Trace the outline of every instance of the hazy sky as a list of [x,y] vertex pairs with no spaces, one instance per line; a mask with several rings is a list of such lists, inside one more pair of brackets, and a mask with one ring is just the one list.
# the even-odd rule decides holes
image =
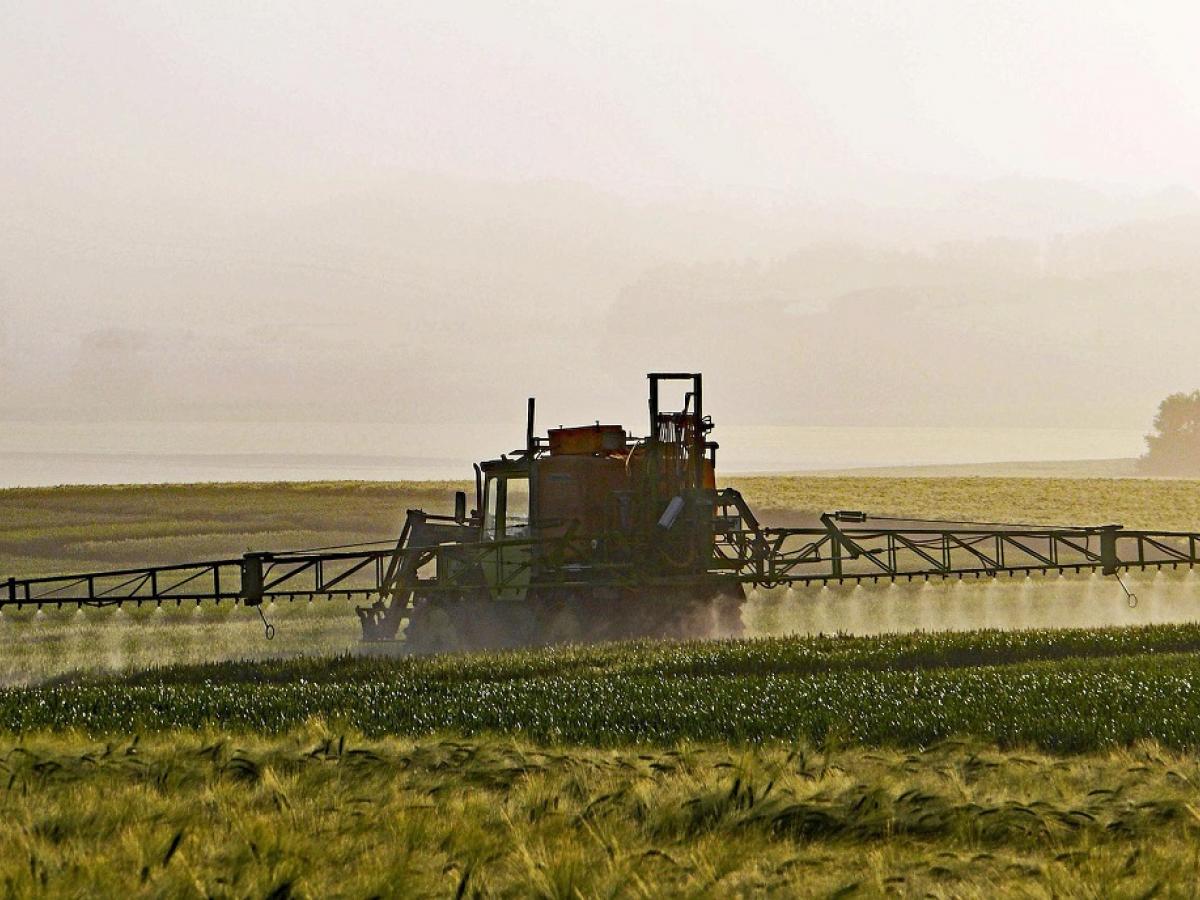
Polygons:
[[0,11],[0,158],[7,172],[79,184],[138,175],[143,190],[205,195],[230,189],[296,190],[298,178],[349,179],[359,167],[399,167],[491,178],[563,178],[635,195],[645,191],[804,192],[851,188],[851,180],[886,173],[971,177],[1021,174],[1130,185],[1200,184],[1200,82],[1195,63],[1200,7],[1193,3],[1017,2],[740,3],[254,3],[209,1],[202,3],[3,3]]
[[[1146,422],[1162,392],[1200,384],[1200,358],[1170,340],[1195,329],[1200,171],[1200,5],[1125,2],[633,3],[37,3],[0,0],[0,409],[101,415],[384,416],[397,420],[507,418],[509,399],[534,392],[592,404],[609,394],[612,372],[695,366],[721,380],[729,419],[987,424],[995,417],[1093,425]],[[1153,319],[1108,328],[1133,309],[1154,309]],[[821,381],[820,391],[801,402],[800,387]]]

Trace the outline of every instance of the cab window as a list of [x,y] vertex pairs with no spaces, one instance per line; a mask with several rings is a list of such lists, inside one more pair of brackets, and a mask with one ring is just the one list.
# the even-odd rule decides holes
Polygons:
[[523,538],[529,536],[529,490],[528,477],[521,476],[488,477],[485,492],[485,504],[483,528],[484,540]]
[[513,478],[506,478],[506,487],[505,536],[509,538],[524,538],[529,536],[529,481],[527,477]]
[[496,517],[499,506],[498,500],[500,479],[488,477],[485,493],[483,536],[485,540],[493,540],[497,538],[496,527]]

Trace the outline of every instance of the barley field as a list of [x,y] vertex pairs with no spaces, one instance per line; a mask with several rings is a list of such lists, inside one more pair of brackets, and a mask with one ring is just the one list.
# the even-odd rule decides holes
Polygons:
[[1005,752],[971,741],[949,741],[917,751],[787,745],[745,748],[687,743],[660,749],[536,745],[520,737],[365,738],[314,722],[278,737],[218,730],[128,734],[100,741],[71,733],[34,733],[0,740],[0,875],[6,896],[335,897],[935,897],[1111,897],[1188,896],[1200,875],[1197,759],[1147,742],[1101,753],[1064,757],[1029,751]]

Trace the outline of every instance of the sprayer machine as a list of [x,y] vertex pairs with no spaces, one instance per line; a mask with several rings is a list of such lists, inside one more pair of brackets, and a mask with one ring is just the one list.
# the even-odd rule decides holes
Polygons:
[[[534,400],[529,400],[524,446],[475,466],[474,502],[469,510],[466,492],[456,493],[453,515],[407,510],[398,538],[371,544],[251,553],[235,558],[51,577],[0,579],[0,607],[233,602],[262,610],[263,602],[321,598],[354,600],[364,641],[419,652],[543,645],[567,642],[740,633],[745,587],[930,579],[979,579],[1031,573],[1100,571],[1125,590],[1120,573],[1129,569],[1194,567],[1200,560],[1200,533],[1128,530],[1117,524],[1052,525],[895,519],[849,510],[828,512],[804,527],[765,527],[737,490],[717,483],[712,419],[705,414],[702,376],[696,373],[650,373],[647,433],[639,438],[618,425],[596,423],[535,433]],[[668,394],[679,399],[664,409]]]

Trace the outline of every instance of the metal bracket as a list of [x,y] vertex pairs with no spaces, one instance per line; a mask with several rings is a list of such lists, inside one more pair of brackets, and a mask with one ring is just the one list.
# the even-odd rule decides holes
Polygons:
[[267,619],[260,603],[254,607],[257,611],[263,623],[265,630],[265,636],[268,641],[273,640],[275,633],[275,628]]

